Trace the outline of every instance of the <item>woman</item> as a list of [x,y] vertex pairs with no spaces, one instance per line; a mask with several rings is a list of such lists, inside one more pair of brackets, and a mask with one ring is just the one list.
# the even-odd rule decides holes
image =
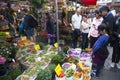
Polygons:
[[54,28],[54,24],[52,18],[51,18],[49,13],[46,13],[47,20],[46,23],[46,28],[49,35],[50,41],[50,45],[53,45],[54,43],[54,36],[55,38],[54,34],[55,36],[54,32],[55,34]]
[[85,48],[88,48],[88,38],[87,38],[89,31],[90,26],[91,26],[90,22],[88,22],[88,16],[87,15],[83,15],[82,28],[82,49],[85,50]]
[[90,47],[92,48],[94,44],[98,38],[99,34],[98,33],[98,26],[102,23],[103,19],[100,15],[100,14],[98,10],[95,10],[95,18],[93,18],[92,26],[91,27],[89,32],[88,37],[90,40]]

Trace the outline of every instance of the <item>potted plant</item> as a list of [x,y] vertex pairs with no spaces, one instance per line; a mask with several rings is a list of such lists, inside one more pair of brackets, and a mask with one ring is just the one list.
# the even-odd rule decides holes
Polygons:
[[67,80],[73,80],[73,77],[74,71],[71,67],[71,69],[66,70],[65,74],[66,72],[66,76]]
[[0,54],[0,76],[2,76],[6,74],[7,73],[7,69],[5,65],[6,60],[4,56],[3,58]]
[[55,70],[54,72],[56,65],[57,64],[50,64],[47,68],[51,71],[52,75],[52,80],[55,78]]
[[16,70],[16,69],[8,71],[8,74],[6,75],[11,76],[11,79],[14,80],[21,74],[22,74],[22,71],[21,70]]
[[63,63],[63,59],[61,55],[57,54],[58,55],[53,55],[55,56],[51,59],[51,63],[53,63],[57,65],[58,64],[62,64]]
[[44,69],[39,70],[36,80],[51,80],[52,76],[51,71],[50,70],[46,68],[47,69],[42,70]]

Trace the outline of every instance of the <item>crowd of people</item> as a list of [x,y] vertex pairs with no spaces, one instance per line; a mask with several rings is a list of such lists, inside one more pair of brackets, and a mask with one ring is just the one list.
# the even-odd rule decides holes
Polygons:
[[[81,46],[82,50],[84,50],[89,47],[92,48],[91,54],[93,62],[95,69],[95,75],[98,77],[100,73],[100,71],[104,66],[105,61],[109,54],[107,47],[109,45],[113,48],[113,52],[112,56],[111,65],[109,66],[114,67],[116,63],[117,68],[120,69],[120,63],[119,65],[120,59],[120,11],[116,11],[116,15],[108,6],[102,6],[99,8],[95,9],[94,14],[94,18],[92,19],[87,15],[89,14],[81,14],[80,8],[77,8],[75,14],[73,15],[71,20],[72,20],[73,37],[73,48],[77,48],[78,47],[77,44],[78,38],[81,34],[82,35],[82,39]],[[90,41],[90,45],[88,45],[89,43]]]
[[[113,14],[113,13],[108,6],[103,6],[94,10],[94,18],[89,18],[91,17],[87,15],[89,14],[81,14],[81,9],[79,8],[77,8],[74,15],[72,17],[71,15],[72,31],[72,46],[73,48],[77,48],[78,37],[82,36],[82,41],[80,47],[81,47],[83,51],[87,48],[89,47],[92,48],[91,54],[93,61],[93,62],[96,66],[96,73],[95,71],[96,76],[99,76],[100,72],[101,69],[103,68],[105,61],[109,54],[107,47],[109,44],[112,48],[113,46],[113,51],[111,63],[110,67],[115,67],[115,63],[118,69],[120,69],[120,63],[119,65],[120,59],[120,11],[116,11],[116,14]],[[20,16],[18,13],[19,17],[22,15],[21,19],[18,19],[17,13],[14,11],[9,7],[4,10],[1,9],[0,12],[0,21],[6,21],[6,24],[7,22],[9,26],[13,28],[16,33],[17,30],[19,34],[27,36],[27,38],[32,40],[35,41],[35,26],[39,25],[38,24],[37,20],[32,14],[28,14],[28,10],[26,9],[21,9]],[[54,37],[55,33],[54,21],[52,17],[49,13],[46,13],[46,30],[50,36],[50,45],[53,45],[55,41]],[[62,21],[62,25],[64,25],[63,19],[64,19],[66,15],[64,11],[63,10],[61,19]],[[14,26],[19,26],[17,27]],[[89,44],[90,42],[90,46]],[[10,12],[7,12],[8,11]]]

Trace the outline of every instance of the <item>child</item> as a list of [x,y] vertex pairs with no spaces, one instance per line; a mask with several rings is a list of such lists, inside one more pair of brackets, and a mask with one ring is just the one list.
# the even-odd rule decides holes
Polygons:
[[104,63],[108,55],[109,54],[107,49],[107,45],[109,41],[109,29],[107,25],[108,24],[103,23],[102,24],[98,26],[98,29],[100,36],[96,42],[95,43],[93,47],[92,54],[92,59],[94,64],[96,64],[96,72],[95,73],[97,78],[99,76],[100,72],[100,71],[104,65]]

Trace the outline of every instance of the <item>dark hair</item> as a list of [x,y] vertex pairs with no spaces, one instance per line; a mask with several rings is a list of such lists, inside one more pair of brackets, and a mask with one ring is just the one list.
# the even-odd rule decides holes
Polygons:
[[108,35],[110,35],[109,24],[107,23],[103,23],[98,26],[98,30],[99,32],[105,30],[106,31]]
[[94,13],[99,14],[100,13],[98,9],[97,8],[94,12]]
[[46,13],[47,19],[50,19],[51,18],[49,13]]
[[105,5],[100,7],[100,12],[105,11],[109,12],[110,10],[111,9],[107,6]]
[[84,14],[81,16],[87,18],[89,17],[85,14]]

